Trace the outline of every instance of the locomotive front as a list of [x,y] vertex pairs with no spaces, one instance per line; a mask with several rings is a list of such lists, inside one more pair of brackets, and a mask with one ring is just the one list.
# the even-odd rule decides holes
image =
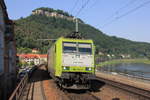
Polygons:
[[70,40],[64,39],[62,42],[62,66],[61,83],[60,83],[63,88],[83,89],[89,89],[91,84],[91,79],[95,77],[94,57],[94,45],[92,40]]

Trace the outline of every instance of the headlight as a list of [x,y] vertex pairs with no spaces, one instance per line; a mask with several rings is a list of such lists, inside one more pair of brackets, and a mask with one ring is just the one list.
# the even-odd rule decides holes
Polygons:
[[86,67],[87,72],[88,71],[92,71],[92,68],[90,67]]
[[66,67],[63,67],[64,70],[66,70]]
[[92,69],[93,68],[89,68],[90,72]]
[[70,68],[66,66],[64,66],[63,69],[65,70],[69,70]]

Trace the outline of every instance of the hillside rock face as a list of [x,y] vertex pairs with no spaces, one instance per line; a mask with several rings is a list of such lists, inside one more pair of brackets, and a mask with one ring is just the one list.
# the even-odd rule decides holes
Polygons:
[[55,17],[65,19],[72,21],[75,21],[75,18],[71,16],[69,16],[69,17],[62,14],[60,14],[56,12],[51,12],[42,10],[38,9],[40,10],[36,10],[31,13],[34,15],[44,15],[48,17]]
[[[75,26],[74,22],[66,18],[72,18],[73,21],[73,16],[69,15],[68,13],[64,12],[61,10],[55,10],[51,8],[39,8],[35,10],[34,10],[31,15],[25,18],[22,18],[15,21],[16,25],[15,26],[15,31],[17,43],[18,50],[20,50],[20,48],[30,48],[30,49],[34,48],[38,48],[42,53],[46,53],[48,48],[50,48],[50,47],[52,43],[51,41],[37,41],[37,39],[45,39],[49,38],[52,39],[56,39],[62,36],[67,36],[65,35],[72,33],[74,30],[75,32]],[[149,55],[150,53],[150,44],[148,43],[136,42],[121,38],[120,38],[113,36],[109,36],[105,34],[99,30],[89,25],[84,23],[80,18],[81,23],[79,23],[79,32],[82,34],[83,38],[89,39],[93,39],[96,46],[96,51],[102,54],[119,55],[129,55],[132,57],[144,57]]]
[[[32,15],[41,15],[49,17],[53,17],[58,18],[67,19],[67,20],[75,22],[76,18],[71,15],[70,15],[66,12],[61,11],[63,10],[55,10],[51,8],[39,8],[37,9],[36,9],[32,11]],[[79,20],[79,23],[81,23],[83,22]]]

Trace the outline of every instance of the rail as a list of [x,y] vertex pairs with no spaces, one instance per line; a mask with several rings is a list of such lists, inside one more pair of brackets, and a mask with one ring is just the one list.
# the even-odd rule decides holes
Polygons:
[[27,83],[29,78],[28,79],[28,74],[26,74],[22,79],[15,90],[14,91],[10,97],[9,100],[19,100],[20,97],[23,91],[23,90]]
[[97,71],[109,74],[115,74],[127,77],[128,78],[133,78],[140,81],[150,82],[150,77],[145,77],[141,75],[140,76],[129,74],[118,72],[114,72],[101,70],[99,70]]
[[[110,85],[120,88],[124,90],[138,95],[146,98],[149,98],[149,99],[146,99],[147,100],[149,100],[150,99],[150,87],[147,85],[150,83],[148,83],[143,84],[143,82],[137,83],[138,82],[132,79],[129,79],[130,81],[125,80],[129,78],[125,77],[124,78],[126,79],[121,79],[124,77],[115,77],[114,75],[117,75],[117,76],[121,74],[118,74],[114,73],[114,74],[111,78],[112,73],[111,75],[111,73],[101,72],[101,75],[100,73],[98,74],[97,72],[97,80],[103,81],[104,82]],[[142,99],[144,100],[146,100],[144,99]]]

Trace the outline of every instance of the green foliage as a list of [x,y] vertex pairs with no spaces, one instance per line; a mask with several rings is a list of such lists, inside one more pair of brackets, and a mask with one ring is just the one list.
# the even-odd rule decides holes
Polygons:
[[30,64],[30,65],[34,65],[34,61],[33,60]]
[[98,67],[106,66],[119,64],[124,63],[139,63],[150,64],[150,60],[146,59],[116,59],[118,60],[113,60],[102,62],[96,65]]
[[[39,15],[32,15],[28,17],[20,19],[15,21],[15,29],[16,39],[18,51],[19,53],[23,52],[27,52],[31,50],[22,50],[22,48],[28,48],[32,49],[33,48],[37,48],[42,53],[47,53],[48,47],[49,49],[53,41],[39,41],[36,39],[56,39],[60,37],[61,36],[65,36],[68,34],[72,33],[75,29],[75,23],[71,21],[64,19],[52,17],[48,17]],[[144,57],[150,54],[150,44],[148,43],[136,42],[113,36],[109,36],[103,33],[99,30],[87,24],[81,23],[79,23],[79,30],[83,37],[87,39],[93,39],[96,46],[96,50],[98,54],[99,51],[104,53],[105,54],[112,54],[116,55],[123,54],[129,54],[133,57]],[[38,8],[41,9],[46,9],[50,11],[54,11],[54,9],[44,8]],[[63,12],[58,10],[56,10],[61,13]]]
[[18,49],[17,47],[17,53],[20,53],[18,54],[23,53],[31,53],[32,51],[32,49],[28,48],[19,47]]
[[30,64],[26,62],[25,61],[23,65],[26,66],[28,66]]
[[17,65],[17,67],[19,67],[23,66],[23,63],[22,62],[18,62]]

